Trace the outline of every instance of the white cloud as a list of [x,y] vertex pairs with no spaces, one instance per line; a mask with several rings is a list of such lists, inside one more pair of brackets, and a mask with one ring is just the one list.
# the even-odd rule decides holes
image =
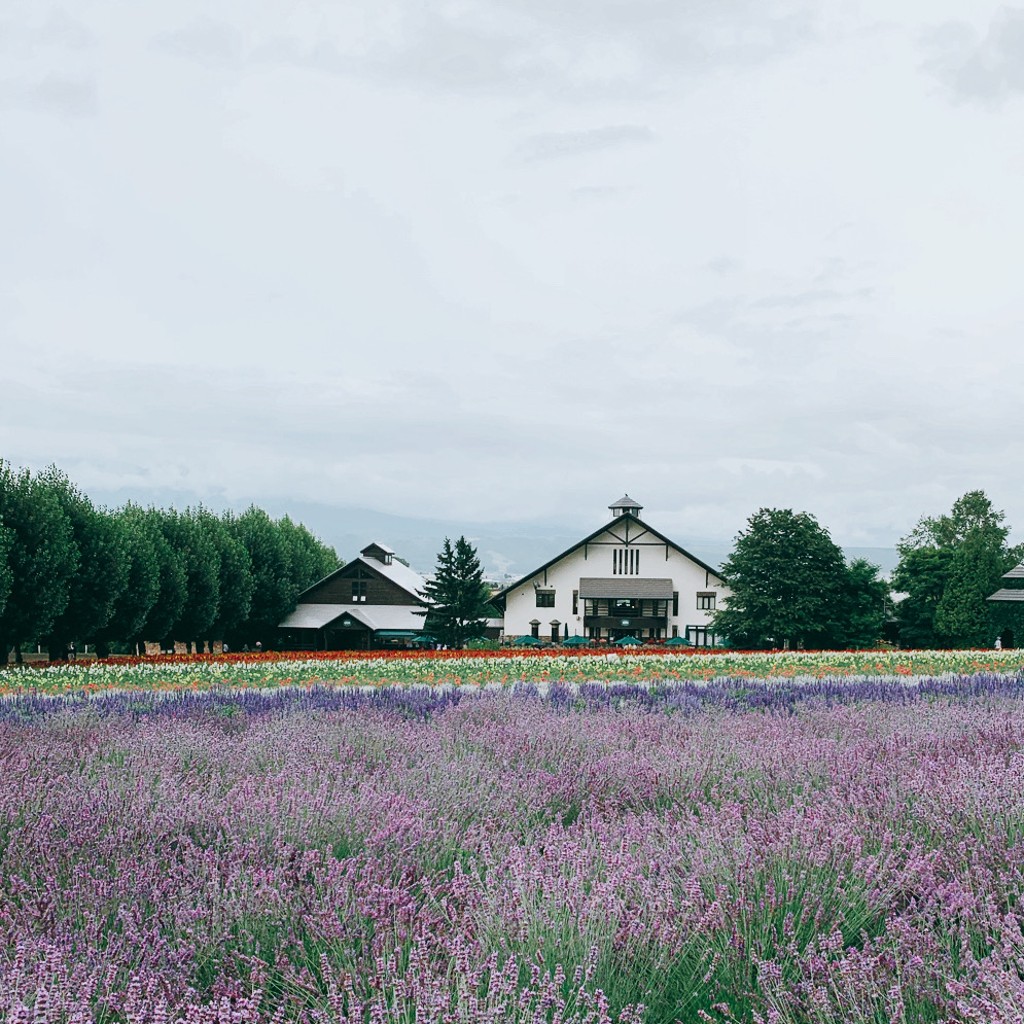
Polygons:
[[962,99],[998,102],[1024,91],[1024,8],[1005,6],[996,11],[984,33],[978,33],[970,25],[957,21],[946,23],[928,33],[926,40],[931,52],[928,65],[953,93]]
[[1012,521],[1024,522],[1024,490],[1006,470],[1023,454],[1007,419],[1018,405],[1013,371],[1023,315],[1016,256],[1024,229],[1024,142],[1015,128],[1014,14],[987,2],[927,44],[955,89],[991,102],[954,104],[921,67],[921,37],[958,14],[955,0],[905,6],[643,0],[440,4],[428,10],[402,0],[323,7],[234,0],[159,6],[82,0],[73,22],[26,3],[13,9],[0,111],[0,222],[0,349],[10,385],[0,406],[0,450],[16,464],[60,464],[84,486],[155,488],[257,501],[286,496],[466,520],[546,516],[573,523],[628,489],[671,531],[731,537],[755,508],[771,504],[810,510],[844,542],[888,543],[968,489],[984,486]]

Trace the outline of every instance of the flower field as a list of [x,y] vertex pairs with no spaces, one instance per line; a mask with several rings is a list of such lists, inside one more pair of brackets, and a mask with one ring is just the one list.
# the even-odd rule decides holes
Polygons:
[[7,672],[0,704],[0,1020],[30,1024],[97,1021],[130,1024],[428,1024],[585,1024],[924,1022],[1020,1022],[1024,1013],[1024,677],[1016,651],[951,654],[624,656],[571,656],[193,660]]
[[354,652],[318,655],[250,654],[178,656],[57,664],[43,668],[0,670],[0,696],[23,693],[62,694],[72,692],[96,693],[112,690],[167,690],[331,685],[354,686],[480,686],[524,683],[655,680],[666,683],[717,679],[786,679],[844,677],[902,677],[1024,672],[1024,650],[980,651],[719,652],[715,651],[631,653],[613,651],[574,653],[554,649],[541,651],[518,650],[490,651]]

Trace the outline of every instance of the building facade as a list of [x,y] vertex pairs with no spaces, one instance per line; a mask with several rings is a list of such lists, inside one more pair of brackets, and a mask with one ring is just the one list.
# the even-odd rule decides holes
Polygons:
[[676,636],[697,647],[715,646],[716,640],[710,623],[714,611],[728,598],[728,590],[715,569],[670,540],[639,517],[643,507],[627,495],[610,506],[612,520],[564,552],[498,593],[493,602],[504,611],[503,630],[506,638],[529,636],[556,643],[574,636],[601,641],[614,641],[630,635],[642,640],[668,640]]
[[397,559],[391,548],[375,542],[363,549],[358,557],[318,582],[299,595],[297,608],[279,624],[282,647],[294,650],[341,650],[407,647],[423,636],[425,604],[421,595],[425,584],[423,577]]

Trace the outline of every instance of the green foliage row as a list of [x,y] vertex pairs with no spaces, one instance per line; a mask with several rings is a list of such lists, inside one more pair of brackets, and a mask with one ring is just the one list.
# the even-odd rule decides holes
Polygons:
[[340,566],[336,552],[287,517],[275,521],[255,505],[239,516],[229,512],[218,515],[203,507],[178,511],[127,505],[115,510],[99,509],[55,466],[35,474],[0,461],[0,663],[11,649],[42,642],[54,658],[61,658],[71,642],[95,644],[101,653],[116,644],[179,640],[200,646],[216,637],[240,646],[274,634],[278,622],[293,609],[299,592]]
[[810,513],[763,508],[749,518],[722,570],[732,596],[714,615],[714,629],[733,646],[754,649],[779,647],[860,648],[875,646],[884,636],[908,647],[929,649],[987,647],[1006,629],[1013,630],[1018,643],[1024,633],[1024,605],[991,603],[986,599],[1003,585],[1001,576],[1024,559],[1024,546],[1008,547],[1004,513],[995,509],[983,491],[971,491],[957,500],[948,514],[922,518],[912,532],[898,544],[900,561],[889,583],[880,578],[878,567],[861,558],[846,562],[840,548]]

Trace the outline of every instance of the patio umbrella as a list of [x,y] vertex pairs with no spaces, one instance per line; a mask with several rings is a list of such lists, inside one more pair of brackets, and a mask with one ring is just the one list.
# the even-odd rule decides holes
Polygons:
[[522,646],[542,646],[542,642],[538,638],[531,635],[524,635],[517,638],[513,641],[515,645]]
[[689,645],[687,640],[683,637],[679,636],[675,636],[665,641],[665,646],[676,646]]
[[636,637],[631,635],[627,635],[615,641],[617,645],[625,646],[642,645],[642,641]]
[[589,638],[577,635],[573,635],[563,641],[563,646],[589,646],[590,642]]

